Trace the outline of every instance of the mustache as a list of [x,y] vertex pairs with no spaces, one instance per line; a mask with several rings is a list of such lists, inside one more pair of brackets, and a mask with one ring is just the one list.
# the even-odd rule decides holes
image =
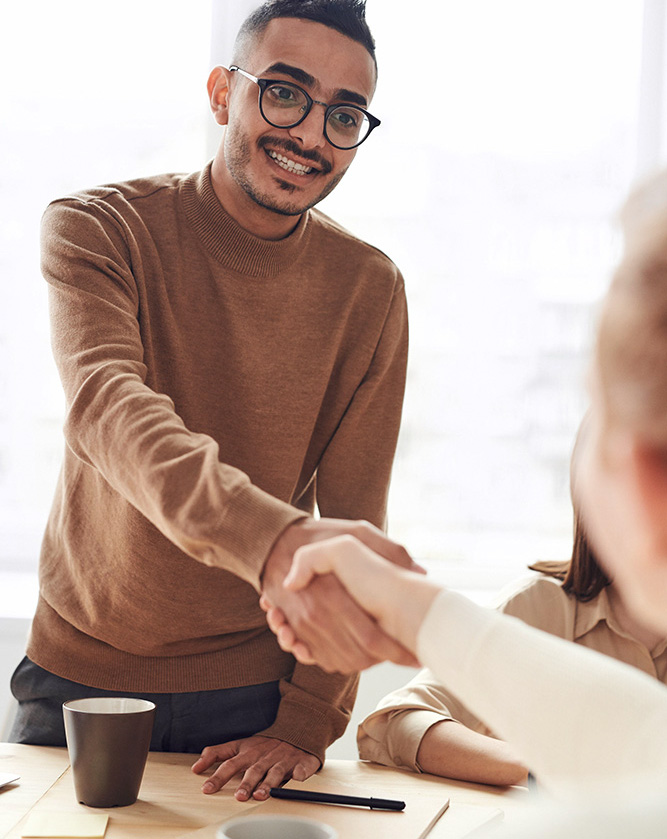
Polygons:
[[263,149],[269,146],[275,149],[280,149],[316,164],[324,174],[329,174],[332,169],[332,165],[315,150],[307,150],[300,147],[297,143],[290,139],[263,136],[257,140],[258,146]]

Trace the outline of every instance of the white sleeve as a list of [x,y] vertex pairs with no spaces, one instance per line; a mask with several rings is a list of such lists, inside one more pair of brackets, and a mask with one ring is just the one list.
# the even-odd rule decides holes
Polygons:
[[667,751],[663,737],[667,729],[667,689],[643,672],[608,657],[534,629],[516,619],[479,607],[454,592],[443,591],[434,601],[419,631],[418,657],[494,732],[513,746],[543,786],[560,797],[576,798],[584,780],[588,793],[595,784],[607,785],[640,776],[667,779]]

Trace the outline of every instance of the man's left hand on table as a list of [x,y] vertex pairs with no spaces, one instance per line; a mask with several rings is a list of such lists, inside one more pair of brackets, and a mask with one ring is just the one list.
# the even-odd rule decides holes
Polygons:
[[286,742],[271,738],[257,735],[206,747],[191,769],[198,775],[219,762],[219,766],[203,785],[202,790],[205,794],[216,793],[237,774],[243,772],[243,778],[235,793],[236,800],[243,801],[250,799],[267,800],[270,788],[279,786],[291,778],[301,781],[305,780],[320,768],[320,762],[318,758]]

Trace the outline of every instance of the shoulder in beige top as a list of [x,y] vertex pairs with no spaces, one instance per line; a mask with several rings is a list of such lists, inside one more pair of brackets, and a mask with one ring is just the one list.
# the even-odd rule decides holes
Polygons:
[[[582,602],[564,592],[559,581],[542,575],[531,575],[511,584],[498,595],[496,608],[501,612],[518,618],[528,624],[551,634],[597,651],[634,666],[667,684],[667,638],[651,651],[621,629],[615,617],[605,590],[593,601]],[[375,709],[359,726],[357,736],[360,758],[386,765],[420,771],[416,757],[423,736],[432,725],[444,720],[454,719],[476,731],[490,735],[494,734],[428,670],[424,668],[407,684],[384,697]]]

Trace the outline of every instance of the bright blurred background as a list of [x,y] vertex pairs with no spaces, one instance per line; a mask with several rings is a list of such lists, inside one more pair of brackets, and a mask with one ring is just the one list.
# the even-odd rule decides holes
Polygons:
[[[413,0],[367,0],[367,15],[377,41],[380,80],[371,111],[383,120],[339,187],[321,208],[390,255],[405,273],[411,317],[411,356],[403,427],[391,494],[390,533],[454,586],[474,590],[497,588],[534,560],[568,558],[571,534],[568,461],[574,434],[586,406],[585,371],[596,310],[619,252],[619,234],[613,218],[632,180],[660,164],[663,154],[664,0],[542,0]],[[5,8],[0,39],[0,157],[0,266],[3,294],[0,321],[2,399],[0,403],[0,572],[13,581],[0,606],[5,615],[32,596],[40,542],[61,457],[63,402],[49,346],[45,285],[39,271],[38,234],[40,215],[49,200],[75,189],[153,173],[197,170],[212,156],[219,132],[208,113],[205,84],[211,66],[228,61],[237,24],[256,3],[245,0],[119,0],[109,5],[80,0],[34,0]]]

